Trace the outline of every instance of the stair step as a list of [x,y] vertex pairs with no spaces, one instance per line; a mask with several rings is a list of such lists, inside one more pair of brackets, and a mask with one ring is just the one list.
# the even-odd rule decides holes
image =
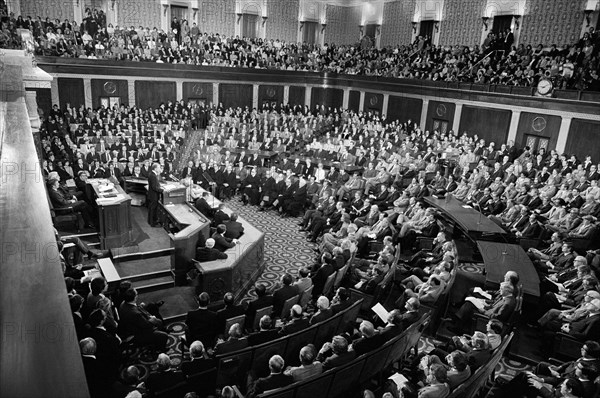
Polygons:
[[135,260],[149,259],[158,257],[169,256],[173,254],[175,250],[174,248],[165,248],[161,249],[143,252],[139,252],[129,253],[122,250],[112,250],[112,258],[114,262],[123,262]]
[[143,293],[171,288],[175,285],[172,277],[169,272],[168,276],[157,277],[150,279],[133,281],[132,285],[138,292],[138,294]]
[[157,271],[134,275],[123,277],[121,277],[135,283],[136,282],[150,281],[158,278],[162,278],[167,277],[172,279],[172,274],[170,270],[163,270],[161,271]]

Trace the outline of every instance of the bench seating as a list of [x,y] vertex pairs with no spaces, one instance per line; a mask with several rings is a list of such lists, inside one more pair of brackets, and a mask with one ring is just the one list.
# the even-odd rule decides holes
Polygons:
[[307,344],[313,344],[320,347],[324,341],[328,341],[337,333],[341,333],[346,321],[357,317],[363,300],[359,300],[345,310],[326,320],[311,326],[303,330],[287,336],[255,346],[249,347],[239,351],[225,354],[216,357],[217,367],[217,387],[234,384],[245,387],[247,383],[247,377],[250,373],[252,378],[268,376],[268,358],[275,354],[281,355],[292,364],[296,363],[300,348]]

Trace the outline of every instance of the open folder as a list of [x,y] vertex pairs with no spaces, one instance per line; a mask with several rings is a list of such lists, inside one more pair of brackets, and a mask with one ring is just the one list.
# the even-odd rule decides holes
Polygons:
[[372,309],[376,314],[383,322],[387,324],[388,322],[389,317],[390,313],[379,303],[376,304],[376,305],[372,307]]

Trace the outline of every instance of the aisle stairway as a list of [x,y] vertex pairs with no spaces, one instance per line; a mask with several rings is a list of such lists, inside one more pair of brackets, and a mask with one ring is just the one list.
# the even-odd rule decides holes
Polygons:
[[173,167],[174,175],[177,176],[182,168],[186,165],[188,160],[193,157],[196,148],[199,144],[200,140],[204,137],[204,130],[191,130],[186,137],[185,141],[181,155],[176,158]]

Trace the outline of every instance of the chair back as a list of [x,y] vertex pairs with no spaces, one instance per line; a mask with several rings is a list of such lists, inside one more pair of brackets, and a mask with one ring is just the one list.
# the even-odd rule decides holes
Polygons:
[[226,319],[225,323],[224,332],[225,336],[228,332],[231,326],[237,323],[240,327],[242,331],[244,330],[245,322],[245,315],[240,315],[238,316]]
[[333,398],[340,397],[346,393],[352,391],[359,391],[359,378],[365,364],[367,355],[363,355],[341,369],[337,370],[330,385],[328,395],[329,398]]
[[[217,375],[217,368],[214,368],[195,374],[188,376],[186,386],[187,388],[202,394],[210,394],[214,393],[216,387]],[[171,391],[170,390],[171,394],[165,394],[164,397],[179,396],[174,394],[175,391]],[[160,395],[154,394],[155,397]],[[187,393],[184,390],[183,394]]]
[[297,304],[300,298],[300,295],[298,294],[286,300],[283,305],[281,314],[278,316],[282,319],[286,319],[290,317],[290,312],[292,307],[296,304]]
[[298,304],[304,309],[305,309],[308,304],[311,300],[312,298],[312,294],[314,286],[315,285],[311,285],[311,286],[301,293],[300,299]]
[[267,377],[269,374],[268,362],[272,355],[280,355],[285,352],[288,341],[287,337],[282,337],[275,340],[264,343],[253,347],[254,354],[252,358],[251,371],[252,376],[254,380],[261,377]]
[[347,262],[337,273],[334,280],[333,285],[333,290],[335,291],[340,286],[343,279],[350,265],[350,262]]
[[323,288],[322,295],[325,296],[329,296],[333,287],[336,276],[338,272],[335,272],[330,275],[327,278]]
[[326,342],[330,341],[335,334],[337,333],[340,322],[342,318],[341,314],[338,314],[326,320],[319,323],[317,329],[314,345],[317,347],[321,347]]
[[271,315],[273,311],[273,306],[271,305],[266,307],[258,309],[256,312],[254,321],[252,326],[252,330],[259,330],[259,323],[261,318],[265,315]]
[[324,397],[328,397],[328,390],[335,373],[331,371],[329,371],[320,376],[317,377],[308,382],[303,383],[299,384],[295,390],[295,398],[305,398]]
[[299,355],[300,349],[306,345],[314,342],[318,329],[315,327],[309,327],[309,328],[299,331],[289,336],[288,337],[288,343],[284,352],[282,355],[285,361],[286,366],[296,366],[300,364]]
[[250,369],[253,351],[252,350],[252,346],[238,352],[225,354],[216,358],[217,363],[216,386],[218,387],[222,387],[226,385],[246,385],[246,376]]
[[385,344],[385,345],[379,348],[373,353],[367,356],[363,368],[359,377],[359,384],[362,385],[373,377],[381,371],[386,363],[390,352],[389,348],[389,344]]

